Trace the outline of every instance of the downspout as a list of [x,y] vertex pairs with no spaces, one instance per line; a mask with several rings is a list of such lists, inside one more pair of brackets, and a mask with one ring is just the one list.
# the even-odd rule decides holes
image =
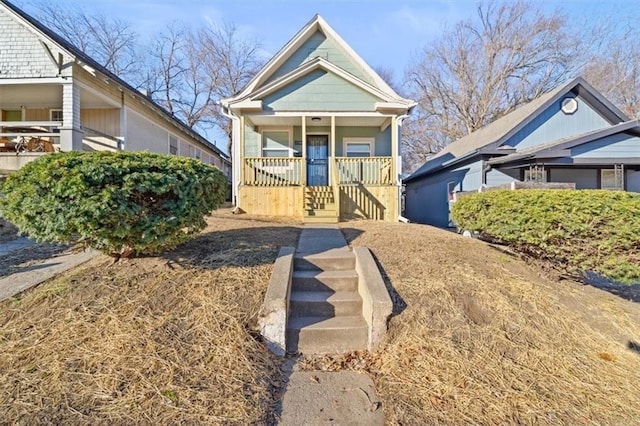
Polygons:
[[240,168],[237,163],[240,159],[240,147],[237,141],[237,134],[236,127],[240,126],[239,117],[232,114],[229,107],[224,105],[219,101],[218,104],[221,108],[222,114],[232,121],[232,147],[233,153],[229,153],[232,155],[232,195],[233,213],[237,212],[239,208],[238,201],[238,194],[240,182],[240,175],[239,177]]
[[492,170],[492,166],[484,161],[483,159],[482,162],[482,170],[481,177],[482,181],[481,183],[481,187],[486,187],[486,181],[487,173]]
[[[396,174],[396,184],[398,187],[398,200],[397,211],[399,212],[398,217],[398,221],[405,223],[409,223],[409,219],[401,215],[402,202],[401,203],[402,195],[402,181],[398,178],[399,174]],[[403,121],[409,116],[409,111],[408,113],[398,116],[396,120],[398,128],[398,135],[401,135],[401,129]],[[396,170],[399,170],[402,174],[402,158],[400,153],[396,153],[398,159],[397,164]],[[401,143],[398,143],[399,147],[401,146]],[[402,151],[401,147],[399,151]]]

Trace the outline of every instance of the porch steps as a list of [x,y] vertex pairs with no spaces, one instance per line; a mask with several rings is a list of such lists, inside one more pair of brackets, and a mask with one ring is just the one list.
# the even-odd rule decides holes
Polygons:
[[338,223],[338,207],[336,204],[332,186],[308,186],[305,188],[304,203],[304,222],[313,223]]
[[309,354],[336,353],[366,349],[368,344],[368,326],[363,316],[363,301],[358,291],[359,278],[355,268],[355,255],[347,246],[342,233],[337,229],[309,228],[304,230],[294,257],[288,320],[286,330],[287,351],[292,353],[299,352]]

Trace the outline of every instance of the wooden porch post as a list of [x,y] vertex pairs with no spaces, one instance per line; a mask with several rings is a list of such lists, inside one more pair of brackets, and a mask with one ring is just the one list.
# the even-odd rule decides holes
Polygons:
[[307,186],[307,178],[306,171],[307,173],[306,160],[306,141],[307,137],[306,126],[306,116],[302,114],[301,121],[301,135],[302,139],[301,150],[302,150],[301,155],[302,160],[301,169],[301,181],[303,186]]
[[392,162],[391,169],[393,184],[396,185],[398,181],[398,173],[397,169],[398,157],[398,133],[397,116],[393,115],[391,118],[391,145]]
[[335,148],[336,144],[335,135],[335,129],[336,125],[335,121],[335,117],[333,114],[330,121],[331,125],[330,136],[330,152],[329,150],[330,163],[329,176],[333,176],[333,171],[336,166],[335,152],[336,152]]
[[244,115],[240,115],[240,136],[239,140],[240,146],[240,185],[243,185],[245,181],[245,119]]

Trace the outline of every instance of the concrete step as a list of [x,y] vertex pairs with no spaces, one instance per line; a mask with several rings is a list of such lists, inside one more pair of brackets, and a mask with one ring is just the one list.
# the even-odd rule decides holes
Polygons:
[[303,217],[303,222],[306,223],[337,223],[339,222],[338,217],[334,216],[307,216]]
[[312,254],[296,253],[294,256],[294,270],[297,271],[309,270],[334,271],[338,270],[342,271],[355,269],[355,256],[352,252],[342,249],[334,249],[316,254]]
[[291,316],[287,328],[287,351],[291,353],[299,352],[310,354],[335,353],[367,349],[368,328],[363,316],[347,316],[327,317],[319,316],[299,317]]
[[349,316],[360,315],[362,312],[362,299],[356,291],[341,291],[337,292],[329,291],[292,291],[290,299],[290,315],[295,316]]
[[333,271],[302,270],[298,271],[294,270],[292,280],[292,291],[332,291],[336,292],[345,291],[356,291],[358,286],[358,274],[353,270]]

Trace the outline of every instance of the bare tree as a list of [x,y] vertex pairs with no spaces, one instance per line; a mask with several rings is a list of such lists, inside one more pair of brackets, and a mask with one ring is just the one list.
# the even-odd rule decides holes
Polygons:
[[109,17],[102,14],[79,7],[66,6],[51,2],[41,2],[36,5],[39,20],[65,38],[71,43],[110,71],[137,87],[140,83],[141,67],[138,51],[138,45],[139,35],[129,22]]
[[408,67],[405,74],[405,85],[409,91],[408,95],[420,103],[412,120],[405,127],[405,146],[406,162],[409,167],[422,163],[431,155],[452,141],[480,128],[549,90],[576,73],[581,50],[577,39],[567,29],[567,19],[560,12],[546,13],[532,4],[522,1],[482,4],[477,7],[477,19],[459,22],[438,41],[424,48]]
[[583,76],[609,99],[612,103],[620,108],[629,116],[635,118],[640,118],[640,38],[637,31],[630,23],[620,31],[620,22],[610,20],[595,27],[594,32],[600,35],[593,38],[599,41],[591,50],[592,54],[583,70]]
[[[220,26],[200,28],[198,35],[203,62],[207,65],[208,71],[214,80],[214,93],[217,99],[227,98],[236,94],[243,88],[262,66],[264,61],[260,53],[261,45],[258,40],[242,35],[234,24],[226,23]],[[226,132],[228,139],[228,152],[232,154],[231,137],[232,130],[230,121],[221,113],[220,109],[213,105],[209,110],[209,117],[214,125]]]

